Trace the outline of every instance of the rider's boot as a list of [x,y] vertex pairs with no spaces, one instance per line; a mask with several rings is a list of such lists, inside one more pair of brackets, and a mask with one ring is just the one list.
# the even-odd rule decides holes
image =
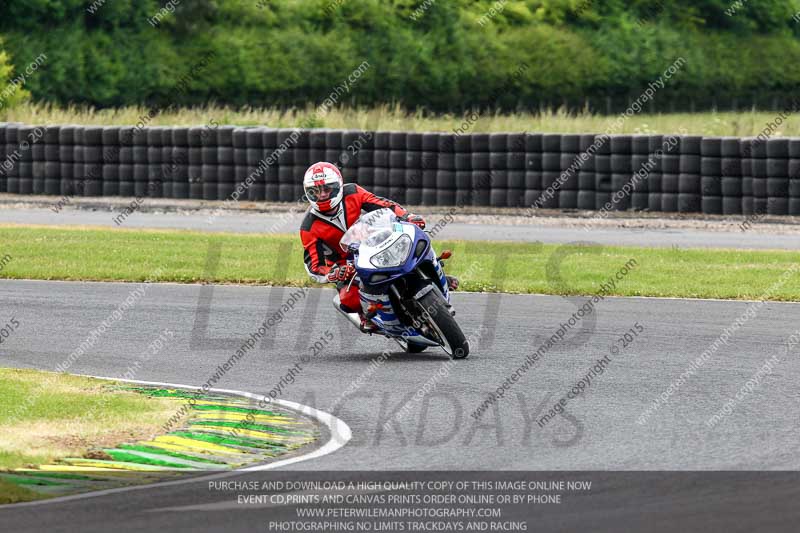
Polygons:
[[334,297],[333,302],[335,309],[341,313],[356,327],[361,331],[365,333],[371,333],[377,329],[375,325],[365,319],[361,313],[354,312],[341,305],[340,297],[338,293]]
[[379,328],[371,321],[362,315],[360,313],[359,316],[361,322],[360,329],[363,333],[367,333],[369,334],[377,332]]

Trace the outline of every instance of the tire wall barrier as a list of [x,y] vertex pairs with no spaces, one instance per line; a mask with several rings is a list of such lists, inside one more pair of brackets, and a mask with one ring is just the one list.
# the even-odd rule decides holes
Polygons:
[[683,213],[800,215],[800,139],[780,138],[768,139],[694,136],[507,133],[458,134],[285,129],[224,126],[170,127],[34,126],[17,123],[0,123],[0,192],[19,194],[146,197],[293,202],[302,196],[301,176],[311,163],[324,160],[339,164],[346,181],[355,181],[375,193],[408,205],[453,206],[529,207],[593,210],[640,210]]

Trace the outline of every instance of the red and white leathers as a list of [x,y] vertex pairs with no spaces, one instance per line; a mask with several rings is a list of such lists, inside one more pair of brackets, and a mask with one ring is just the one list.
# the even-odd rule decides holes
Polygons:
[[[347,229],[361,216],[362,212],[369,212],[384,208],[390,208],[399,216],[407,216],[408,212],[399,204],[378,196],[353,183],[347,183],[342,188],[342,197],[337,208],[327,215],[316,209],[313,202],[301,225],[300,234],[304,249],[304,260],[306,269],[312,279],[320,283],[329,282],[328,275],[331,270],[346,264],[346,257],[339,245],[339,241]],[[340,281],[340,305],[348,312],[361,312],[361,307],[357,283],[350,284]]]

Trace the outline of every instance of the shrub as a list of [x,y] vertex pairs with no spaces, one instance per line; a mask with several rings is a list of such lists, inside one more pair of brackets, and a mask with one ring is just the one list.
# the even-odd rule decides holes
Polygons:
[[[792,2],[785,0],[748,1],[732,16],[725,15],[730,0],[427,0],[361,1],[313,0],[246,0],[181,2],[155,29],[147,22],[164,4],[157,0],[107,0],[90,15],[83,0],[7,0],[0,27],[18,72],[44,50],[49,64],[25,86],[38,100],[63,104],[184,106],[214,102],[222,104],[279,106],[319,104],[359,65],[367,61],[369,69],[339,97],[339,103],[369,106],[384,103],[441,111],[462,111],[469,108],[534,109],[544,106],[582,107],[586,100],[601,108],[607,99],[623,107],[680,56],[687,60],[681,71],[652,103],[659,109],[730,102],[748,105],[756,99],[791,98],[800,76],[792,66],[800,59],[799,25],[792,22]],[[185,91],[175,89],[195,60],[213,52],[213,62],[187,82]]]
[[29,98],[30,94],[23,86],[24,83],[20,77],[15,75],[13,66],[10,61],[8,53],[4,50],[2,41],[0,41],[0,109],[13,107]]

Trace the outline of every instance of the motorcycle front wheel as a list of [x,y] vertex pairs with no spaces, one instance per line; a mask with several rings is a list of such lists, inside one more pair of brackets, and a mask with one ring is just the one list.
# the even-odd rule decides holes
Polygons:
[[446,301],[440,291],[434,288],[420,298],[417,303],[422,307],[424,319],[439,339],[433,339],[441,343],[444,350],[454,359],[465,359],[469,354],[469,344],[460,327],[450,312]]

